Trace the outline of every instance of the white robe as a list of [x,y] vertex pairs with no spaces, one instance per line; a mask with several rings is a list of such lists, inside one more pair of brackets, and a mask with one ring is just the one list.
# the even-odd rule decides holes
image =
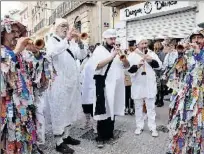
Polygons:
[[[105,102],[106,110],[106,114],[94,116],[94,119],[97,120],[104,120],[108,118],[109,117],[111,117],[112,121],[114,119],[114,115],[124,115],[125,105],[125,93],[124,74],[124,69],[122,64],[118,56],[117,55],[112,63],[108,73],[107,76],[105,83],[105,97],[106,101]],[[94,62],[93,61],[94,65],[95,75],[104,75],[108,65],[107,65],[101,69],[97,70],[96,69],[96,68],[99,63],[100,62],[110,57],[112,55],[111,54],[106,48],[102,46],[98,46],[95,50],[92,57]],[[93,106],[94,114],[95,112],[95,110],[96,102],[95,100]],[[95,95],[95,99],[96,101],[96,96]]]
[[[134,99],[135,99],[154,98],[156,98],[155,97],[157,93],[157,88],[156,75],[154,70],[145,60],[145,63],[146,75],[141,75],[141,74],[143,71],[143,67],[140,67],[137,71],[136,73],[130,74],[131,78],[132,85],[131,88],[131,98]],[[140,61],[142,58],[138,53],[134,52],[133,52],[128,56],[128,60],[130,64],[130,67],[134,65],[138,65]],[[149,49],[147,54],[149,55],[155,60],[159,63],[159,68],[156,69],[160,69],[162,67],[162,63],[156,54],[150,50]],[[139,54],[143,54],[138,50],[136,51],[141,53]]]
[[64,128],[74,122],[80,118],[82,113],[81,102],[80,77],[79,68],[77,67],[77,63],[66,50],[68,48],[71,50],[75,58],[82,59],[86,56],[87,52],[87,45],[83,51],[79,48],[78,44],[72,41],[68,44],[66,39],[62,40],[62,39],[55,35],[53,36],[57,37],[60,41],[59,43],[56,39],[52,37],[48,40],[47,46],[47,50],[48,56],[52,57],[54,67],[57,73],[55,80],[52,85],[50,93],[50,97],[49,101],[51,117],[52,127],[54,135],[60,135],[64,132]]
[[84,66],[81,73],[82,81],[82,104],[93,104],[95,100],[94,98],[95,94],[95,80],[93,79],[95,71],[94,68],[93,64],[93,60],[91,56],[84,65]]

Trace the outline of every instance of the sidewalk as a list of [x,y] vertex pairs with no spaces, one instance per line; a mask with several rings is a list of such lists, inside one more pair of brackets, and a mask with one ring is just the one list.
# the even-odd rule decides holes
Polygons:
[[[168,133],[159,131],[159,137],[154,139],[148,129],[147,124],[145,126],[144,131],[140,136],[136,136],[134,133],[135,129],[135,117],[133,116],[125,116],[123,117],[117,117],[115,126],[116,132],[115,130],[115,135],[117,139],[109,144],[106,144],[104,148],[99,150],[96,146],[96,142],[94,140],[94,136],[92,132],[92,130],[81,130],[81,123],[83,122],[78,122],[72,129],[72,136],[81,140],[81,144],[78,146],[69,146],[74,149],[76,154],[165,154],[167,145],[168,145]],[[170,104],[166,102],[164,107],[156,109],[157,116],[156,117],[157,126],[166,125],[168,121],[168,104]],[[46,135],[46,144],[44,148],[43,149],[45,153],[46,154],[59,154],[54,150],[55,145],[54,141],[50,132]]]

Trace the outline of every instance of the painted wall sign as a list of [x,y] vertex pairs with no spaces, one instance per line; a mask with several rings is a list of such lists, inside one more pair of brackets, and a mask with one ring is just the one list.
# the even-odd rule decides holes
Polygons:
[[192,2],[188,1],[148,1],[143,3],[142,3],[132,6],[120,10],[120,20],[128,20],[140,18],[145,17],[149,15],[164,14],[168,13],[169,12],[178,10],[183,9],[194,7],[196,5],[192,5]]

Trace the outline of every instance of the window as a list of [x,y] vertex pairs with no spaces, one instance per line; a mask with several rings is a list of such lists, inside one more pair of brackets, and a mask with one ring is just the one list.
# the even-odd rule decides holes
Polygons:
[[81,21],[78,21],[74,24],[76,24],[76,28],[81,34]]

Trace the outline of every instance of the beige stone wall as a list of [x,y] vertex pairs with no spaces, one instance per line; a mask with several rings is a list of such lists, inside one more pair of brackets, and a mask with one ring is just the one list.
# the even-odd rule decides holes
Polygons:
[[[84,32],[88,33],[89,37],[86,41],[88,44],[93,45],[94,45],[99,42],[100,44],[102,40],[102,32],[111,27],[110,20],[110,8],[108,7],[104,7],[99,0],[96,4],[84,4],[79,7],[64,17],[68,22],[71,25],[69,26],[73,26],[75,18],[78,16],[79,16],[78,20],[80,20],[82,24],[82,32]],[[31,12],[34,5],[36,5],[36,0],[35,2],[27,3],[29,4],[28,7],[30,18],[30,28],[33,29],[38,23],[39,22],[35,21],[35,17],[32,17],[32,12]],[[58,1],[48,2],[47,0],[47,7],[50,8],[57,8],[62,2],[63,1],[56,2]],[[46,28],[47,29],[43,29],[39,30],[35,35],[32,35],[36,37],[41,37],[44,35],[48,34],[49,30]],[[45,10],[44,18],[48,18],[51,14],[51,11],[47,10],[46,12]],[[104,22],[109,23],[110,27],[104,27]],[[102,15],[100,15],[100,11],[99,13],[101,6],[103,8],[101,9]]]
[[[106,22],[110,23],[109,12],[109,8],[107,7],[102,7],[102,20],[101,18],[99,15],[100,3],[102,2],[98,2],[94,5],[86,4],[84,4],[72,12],[70,13],[65,17],[68,21],[71,27],[72,26],[73,26],[75,18],[78,16],[80,17],[76,20],[80,20],[82,24],[82,32],[84,32],[88,33],[89,37],[86,41],[88,44],[93,45],[94,45],[99,42],[100,44],[101,40],[101,34],[104,30],[108,29],[103,26],[104,24],[104,22]],[[101,19],[102,21],[100,22]]]

